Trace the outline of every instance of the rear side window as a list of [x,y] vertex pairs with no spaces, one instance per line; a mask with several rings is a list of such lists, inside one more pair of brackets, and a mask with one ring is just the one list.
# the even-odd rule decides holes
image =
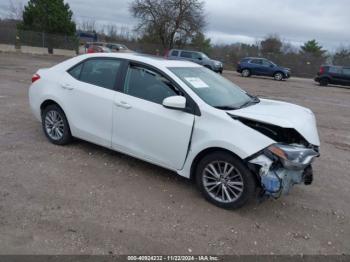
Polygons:
[[182,51],[181,53],[181,57],[188,58],[192,58],[192,53],[187,51]]
[[262,64],[262,61],[259,59],[254,59],[250,61],[250,63],[255,64]]
[[329,73],[340,74],[342,73],[342,68],[340,67],[336,67],[333,66],[329,67]]
[[346,76],[350,77],[350,68],[343,68],[343,74]]
[[81,71],[83,64],[84,63],[80,63],[80,64],[74,67],[68,71],[69,74],[76,79],[79,80]]
[[174,50],[171,52],[171,56],[178,56],[179,52],[180,51]]
[[114,87],[117,75],[121,67],[122,61],[115,59],[92,59],[88,60],[81,64],[68,71],[72,76],[81,81],[94,85],[109,89],[113,89]]

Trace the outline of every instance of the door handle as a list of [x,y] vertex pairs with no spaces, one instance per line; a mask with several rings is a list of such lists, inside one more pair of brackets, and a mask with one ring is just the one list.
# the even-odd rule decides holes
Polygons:
[[121,107],[125,109],[130,109],[132,106],[126,102],[125,101],[122,101],[118,102],[114,102],[114,103],[116,106]]
[[61,87],[64,89],[69,90],[73,90],[74,89],[70,84],[66,83],[65,84],[61,84]]

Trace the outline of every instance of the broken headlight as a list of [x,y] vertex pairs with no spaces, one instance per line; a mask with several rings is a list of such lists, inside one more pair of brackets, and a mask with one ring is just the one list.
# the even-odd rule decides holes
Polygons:
[[304,147],[297,145],[274,144],[267,148],[267,155],[273,155],[279,158],[284,167],[288,169],[296,170],[300,170],[304,169],[311,164],[314,158],[319,156],[319,153],[313,149]]

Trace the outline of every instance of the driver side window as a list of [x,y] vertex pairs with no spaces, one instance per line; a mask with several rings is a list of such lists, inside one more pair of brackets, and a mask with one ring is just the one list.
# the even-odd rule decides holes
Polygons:
[[265,60],[263,60],[262,63],[264,66],[268,67],[272,65],[269,61]]
[[166,97],[175,96],[180,94],[178,90],[171,84],[171,82],[161,75],[154,71],[143,67],[131,65],[128,70],[125,81],[124,86],[124,93],[132,96],[156,103],[161,104]]

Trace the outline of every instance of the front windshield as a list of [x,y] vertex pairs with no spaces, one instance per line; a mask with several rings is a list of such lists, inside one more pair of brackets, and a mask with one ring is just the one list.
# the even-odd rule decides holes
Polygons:
[[237,109],[247,105],[255,100],[244,91],[230,81],[216,73],[206,68],[202,67],[174,67],[169,69],[184,82],[203,100],[208,104],[214,107],[221,109],[228,110],[233,109]]
[[206,54],[202,53],[201,54],[203,58],[208,58],[208,56]]
[[274,62],[270,61],[269,61],[275,68],[277,66]]

